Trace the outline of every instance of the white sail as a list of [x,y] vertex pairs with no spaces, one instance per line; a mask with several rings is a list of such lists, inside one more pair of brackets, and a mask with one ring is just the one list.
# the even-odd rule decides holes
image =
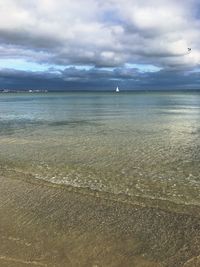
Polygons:
[[119,92],[119,88],[117,86],[116,91],[117,92]]

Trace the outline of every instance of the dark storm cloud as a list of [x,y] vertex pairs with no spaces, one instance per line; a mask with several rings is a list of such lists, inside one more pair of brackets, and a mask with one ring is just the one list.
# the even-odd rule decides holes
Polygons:
[[16,47],[21,48],[37,50],[48,49],[55,48],[55,46],[58,46],[62,44],[60,41],[50,36],[45,36],[38,34],[36,36],[32,35],[32,33],[27,31],[23,31],[17,30],[19,31],[7,30],[9,31],[4,30],[0,30],[0,43],[6,46],[7,45],[14,44]]
[[156,72],[148,72],[142,73],[136,69],[116,68],[112,70],[104,70],[95,68],[88,70],[82,70],[74,68],[68,68],[60,72],[31,72],[11,70],[2,70],[0,74],[0,83],[3,87],[1,88],[26,90],[31,89],[46,89],[58,91],[67,90],[113,90],[118,84],[121,88],[121,90],[144,89],[146,90],[151,89],[199,89],[200,76],[200,72],[185,73],[184,71],[179,71],[163,70]]

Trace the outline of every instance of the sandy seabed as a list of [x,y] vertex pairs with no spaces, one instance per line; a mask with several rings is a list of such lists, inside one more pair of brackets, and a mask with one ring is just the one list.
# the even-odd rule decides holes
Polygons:
[[0,177],[0,267],[32,267],[36,266],[53,267],[75,266],[96,267],[118,266],[143,267],[193,267],[200,266],[200,210],[193,207],[192,212],[180,211],[170,211],[165,209],[113,200],[98,196],[82,193],[78,190],[74,191],[63,186],[57,186],[44,182],[35,180],[22,180],[4,177]]

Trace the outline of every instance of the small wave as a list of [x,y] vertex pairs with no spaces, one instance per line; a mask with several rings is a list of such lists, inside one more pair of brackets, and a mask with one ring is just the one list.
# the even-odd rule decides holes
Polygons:
[[[192,202],[186,202],[180,201],[176,199],[171,198],[159,197],[148,194],[142,192],[139,194],[133,193],[129,193],[129,190],[117,190],[111,191],[106,185],[98,183],[82,183],[78,180],[71,181],[65,177],[61,179],[55,176],[47,177],[37,174],[30,173],[30,172],[15,168],[2,168],[2,176],[25,181],[32,183],[41,183],[47,186],[51,186],[55,187],[62,188],[68,191],[96,197],[109,200],[114,201],[135,205],[142,207],[147,207],[158,208],[169,211],[173,211],[191,214],[191,213],[197,217],[200,212],[200,204],[194,201]],[[196,211],[199,210],[199,212]]]
[[185,202],[167,198],[163,197],[155,197],[150,195],[142,194],[129,194],[128,190],[124,191],[120,191],[110,192],[105,185],[101,184],[101,186],[93,184],[82,184],[77,181],[70,181],[65,178],[58,180],[55,176],[50,179],[37,175],[36,174],[35,179],[40,181],[44,181],[48,184],[65,188],[70,191],[87,195],[90,195],[113,201],[121,202],[133,205],[137,205],[141,207],[146,207],[159,208],[164,210],[188,213],[196,214],[196,209],[200,210],[200,204],[197,202]]

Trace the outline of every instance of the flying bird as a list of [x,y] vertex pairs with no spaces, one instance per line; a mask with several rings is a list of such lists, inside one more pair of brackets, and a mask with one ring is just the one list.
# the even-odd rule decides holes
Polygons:
[[191,52],[192,49],[190,48],[188,48],[188,52]]

